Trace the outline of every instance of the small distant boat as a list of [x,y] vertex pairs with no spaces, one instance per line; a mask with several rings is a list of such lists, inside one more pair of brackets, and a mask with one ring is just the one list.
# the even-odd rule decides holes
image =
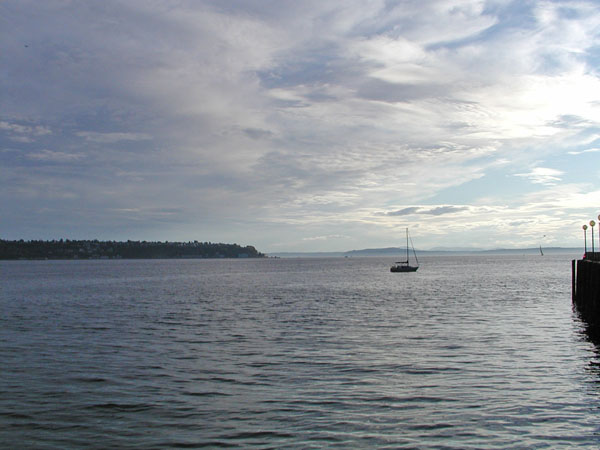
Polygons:
[[409,239],[408,228],[406,228],[406,261],[402,261],[396,262],[390,269],[391,272],[416,272],[419,267],[418,259],[411,240],[411,245],[415,260],[417,265],[410,265],[409,256]]

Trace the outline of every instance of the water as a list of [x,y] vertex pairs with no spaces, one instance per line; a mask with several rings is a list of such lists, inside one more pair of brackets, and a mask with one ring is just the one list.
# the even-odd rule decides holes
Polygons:
[[424,258],[417,274],[390,274],[390,260],[374,258],[231,260],[66,261],[0,262],[0,446],[6,448],[189,448],[212,447],[257,448],[597,448],[600,443],[600,361],[598,348],[586,337],[585,326],[570,305],[570,256],[467,256]]

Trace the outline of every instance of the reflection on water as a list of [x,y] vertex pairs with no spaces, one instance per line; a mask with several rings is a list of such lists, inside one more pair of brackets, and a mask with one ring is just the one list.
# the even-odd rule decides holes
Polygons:
[[591,344],[593,354],[590,355],[587,368],[590,374],[594,375],[595,379],[591,379],[600,385],[600,324],[598,324],[597,319],[589,316],[589,315],[582,311],[575,305],[573,305],[573,311],[575,322],[578,326],[578,330],[581,337]]
[[581,330],[585,337],[599,349],[600,349],[600,325],[592,318],[591,318],[574,306],[573,308],[574,312],[581,323]]

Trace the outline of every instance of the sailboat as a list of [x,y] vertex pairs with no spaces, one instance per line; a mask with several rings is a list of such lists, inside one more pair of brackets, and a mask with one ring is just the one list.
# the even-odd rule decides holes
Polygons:
[[[406,261],[400,261],[395,263],[390,269],[391,272],[416,272],[419,267],[417,258],[416,253],[413,246],[412,248],[417,265],[410,265],[409,258],[409,241],[408,228],[406,228]],[[411,247],[412,245],[412,239],[411,241]]]

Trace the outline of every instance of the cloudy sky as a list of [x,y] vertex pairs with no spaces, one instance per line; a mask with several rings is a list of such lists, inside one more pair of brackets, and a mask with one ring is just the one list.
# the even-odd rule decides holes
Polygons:
[[260,251],[333,251],[402,245],[404,228],[409,226],[417,248],[466,247],[581,246],[583,239],[582,225],[600,214],[600,9],[596,0],[343,0],[212,0],[45,1],[7,0],[0,2],[0,239],[201,240],[255,245]]

